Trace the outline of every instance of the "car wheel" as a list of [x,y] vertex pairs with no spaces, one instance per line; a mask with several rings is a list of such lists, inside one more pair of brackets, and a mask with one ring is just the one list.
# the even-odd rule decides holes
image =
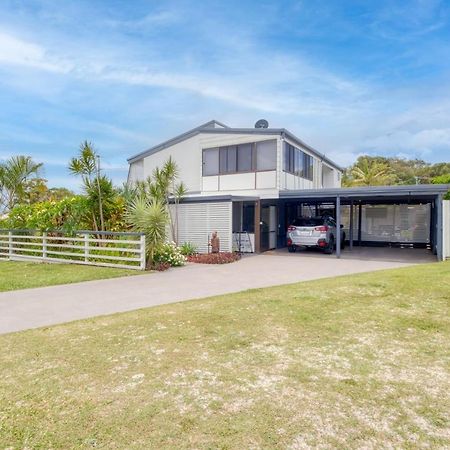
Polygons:
[[332,254],[334,250],[335,245],[334,238],[330,238],[330,240],[328,246],[324,249],[324,253],[327,254]]
[[294,246],[288,246],[288,251],[291,253],[295,253],[296,251],[296,247]]

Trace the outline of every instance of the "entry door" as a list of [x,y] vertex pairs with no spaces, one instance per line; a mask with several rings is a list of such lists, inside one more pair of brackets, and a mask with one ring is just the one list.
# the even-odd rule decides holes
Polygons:
[[276,248],[277,236],[277,211],[276,206],[262,206],[261,211],[261,246],[260,244],[261,251],[265,251]]

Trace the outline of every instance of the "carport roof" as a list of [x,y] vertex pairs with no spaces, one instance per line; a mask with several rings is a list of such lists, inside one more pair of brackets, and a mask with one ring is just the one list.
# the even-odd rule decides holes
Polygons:
[[[259,200],[259,197],[253,196],[246,196],[224,195],[216,195],[208,196],[197,195],[193,196],[187,196],[182,199],[180,203],[199,203],[222,202],[228,202],[249,201],[255,201]],[[173,202],[173,200],[170,201]]]
[[279,195],[280,199],[305,199],[314,200],[333,199],[339,197],[343,199],[369,200],[386,198],[392,201],[397,198],[402,200],[409,199],[432,199],[440,194],[444,194],[450,189],[450,185],[444,184],[428,184],[424,185],[410,185],[388,186],[372,186],[325,189],[296,190],[280,191]]

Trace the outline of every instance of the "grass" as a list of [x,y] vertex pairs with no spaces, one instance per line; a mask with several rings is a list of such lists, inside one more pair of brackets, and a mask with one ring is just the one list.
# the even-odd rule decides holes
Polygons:
[[5,291],[63,284],[85,281],[118,277],[132,275],[138,275],[140,271],[102,267],[67,264],[50,264],[31,262],[18,262],[0,261],[0,292]]
[[41,329],[0,336],[0,448],[107,448],[208,449],[397,448],[448,448],[450,444],[449,310],[450,294],[450,262],[425,265],[257,290],[202,300],[169,305]]

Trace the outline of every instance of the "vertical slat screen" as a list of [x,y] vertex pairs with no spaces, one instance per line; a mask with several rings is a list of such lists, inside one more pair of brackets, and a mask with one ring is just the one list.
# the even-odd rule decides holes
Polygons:
[[[186,242],[190,242],[196,245],[198,253],[208,253],[208,239],[213,231],[217,231],[220,239],[221,247],[221,251],[232,252],[232,202],[206,202],[204,203],[186,203],[178,205],[178,238],[179,244]],[[171,210],[174,212],[174,205]]]

